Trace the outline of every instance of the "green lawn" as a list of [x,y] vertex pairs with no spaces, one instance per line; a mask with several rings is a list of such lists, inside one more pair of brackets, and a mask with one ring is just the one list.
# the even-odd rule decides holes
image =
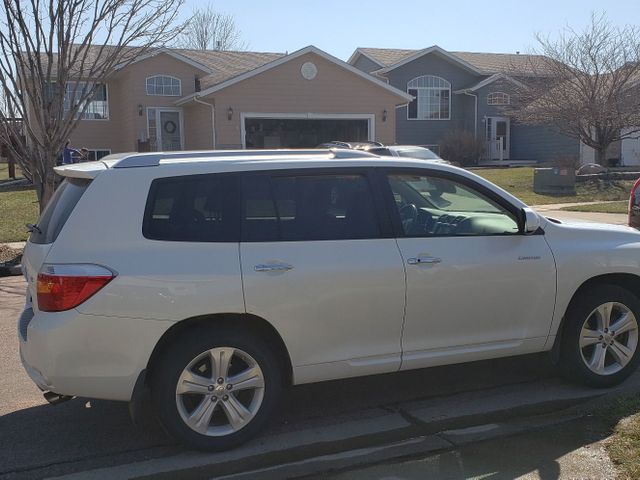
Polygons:
[[604,423],[611,435],[603,442],[612,461],[616,464],[619,472],[618,479],[623,480],[636,480],[640,477],[640,399],[637,395],[615,400],[605,408],[600,408],[595,416]]
[[[8,164],[6,163],[0,163],[0,182],[4,181],[9,180],[8,173]],[[22,173],[20,169],[16,165],[16,178],[22,178]]]
[[482,169],[477,169],[473,172],[500,186],[529,205],[599,201],[628,200],[629,193],[633,185],[634,181],[607,181],[597,180],[586,183],[577,183],[575,196],[564,196],[542,195],[533,192],[533,168],[527,167],[520,168]]
[[27,239],[28,233],[25,227],[25,223],[36,223],[39,214],[39,210],[36,193],[33,189],[27,190],[18,190],[4,191],[0,190],[0,242],[8,242],[23,241]]
[[561,210],[569,211],[584,212],[609,213],[628,214],[628,200],[624,200],[620,201],[587,205],[564,207]]

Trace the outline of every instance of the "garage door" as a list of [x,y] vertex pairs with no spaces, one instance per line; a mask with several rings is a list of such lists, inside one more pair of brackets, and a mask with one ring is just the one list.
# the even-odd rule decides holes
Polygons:
[[369,141],[369,119],[310,119],[288,118],[244,118],[245,146],[249,149],[278,148],[312,148],[322,143],[333,141]]

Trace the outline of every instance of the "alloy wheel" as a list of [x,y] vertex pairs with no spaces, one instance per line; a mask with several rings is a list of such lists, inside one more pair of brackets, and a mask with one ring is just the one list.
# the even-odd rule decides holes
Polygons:
[[620,302],[608,302],[602,304],[593,310],[583,323],[580,333],[579,342],[579,347],[582,359],[586,366],[593,372],[599,375],[612,375],[623,369],[632,360],[638,345],[638,321],[630,308]]
[[224,436],[236,432],[249,424],[258,412],[264,397],[265,382],[262,370],[254,358],[243,350],[231,347],[217,347],[201,353],[190,362],[179,377],[176,388],[176,403],[179,414],[186,425],[197,433],[208,436]]

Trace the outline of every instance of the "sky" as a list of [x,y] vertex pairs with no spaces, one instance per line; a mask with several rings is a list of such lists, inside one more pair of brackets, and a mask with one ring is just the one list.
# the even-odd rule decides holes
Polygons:
[[[535,45],[534,33],[555,34],[567,26],[580,29],[588,23],[592,11],[605,12],[612,23],[622,26],[628,23],[640,24],[640,0],[634,0],[519,0],[487,2],[460,0],[401,0],[315,0],[216,0],[211,2],[215,10],[233,15],[249,51],[292,52],[308,45],[314,45],[345,61],[357,47],[377,47],[419,49],[436,44],[447,50],[509,53],[518,51],[528,53]],[[186,18],[193,9],[207,4],[207,0],[186,0],[182,15]]]

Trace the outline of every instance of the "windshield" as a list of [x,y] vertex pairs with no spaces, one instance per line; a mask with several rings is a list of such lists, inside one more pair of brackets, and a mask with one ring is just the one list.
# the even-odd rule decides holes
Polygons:
[[407,157],[427,160],[440,159],[437,155],[427,148],[421,147],[409,147],[407,148],[397,149],[398,156],[403,157]]

